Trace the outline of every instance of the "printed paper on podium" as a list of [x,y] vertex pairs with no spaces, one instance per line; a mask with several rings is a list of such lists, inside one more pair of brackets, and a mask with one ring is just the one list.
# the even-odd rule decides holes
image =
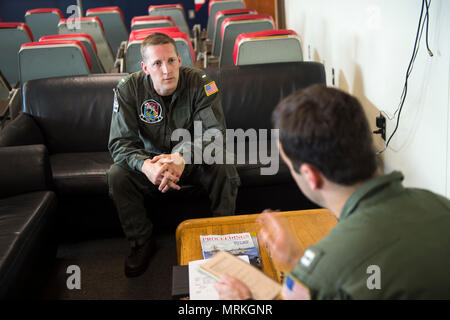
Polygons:
[[[200,266],[210,259],[203,259],[189,262],[188,268],[189,276],[189,300],[219,300],[218,294],[214,286],[215,282],[216,282],[210,275],[206,274],[200,270]],[[237,256],[238,258],[243,260],[244,262],[249,263],[249,256]]]
[[281,285],[253,266],[247,263],[227,252],[221,251],[213,257],[200,266],[201,270],[209,274],[218,280],[220,280],[222,274],[227,274],[240,280],[248,286],[255,300],[270,300],[276,298],[279,294],[281,289]]

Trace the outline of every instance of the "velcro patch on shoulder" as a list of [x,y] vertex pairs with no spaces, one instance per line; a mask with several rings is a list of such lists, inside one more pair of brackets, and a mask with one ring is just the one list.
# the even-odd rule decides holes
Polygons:
[[120,80],[117,86],[118,87],[122,87],[130,80],[131,76],[129,75],[125,77]]
[[207,96],[209,96],[213,94],[218,92],[218,89],[216,85],[215,81],[213,81],[205,85],[204,86],[205,91]]
[[324,253],[323,251],[317,248],[313,247],[308,247],[304,254],[300,260],[300,266],[305,270],[308,272],[312,272],[322,257],[323,257]]

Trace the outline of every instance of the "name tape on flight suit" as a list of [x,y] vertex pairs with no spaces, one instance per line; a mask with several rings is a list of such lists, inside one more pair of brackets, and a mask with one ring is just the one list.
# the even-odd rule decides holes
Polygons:
[[113,90],[114,94],[113,110],[113,112],[118,112],[119,110],[119,106],[117,98],[117,94],[115,90]]
[[323,255],[322,251],[316,248],[311,247],[306,250],[304,254],[300,260],[300,265],[309,272],[311,272],[315,267],[320,259]]

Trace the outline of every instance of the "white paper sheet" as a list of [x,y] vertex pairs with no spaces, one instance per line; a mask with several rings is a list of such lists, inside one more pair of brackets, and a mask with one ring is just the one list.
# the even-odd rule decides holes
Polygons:
[[[190,300],[218,300],[219,298],[218,294],[214,287],[215,280],[211,277],[200,271],[200,265],[209,259],[202,259],[189,262],[189,288]],[[248,263],[249,263],[249,259],[247,255],[242,256],[237,256],[241,259]]]

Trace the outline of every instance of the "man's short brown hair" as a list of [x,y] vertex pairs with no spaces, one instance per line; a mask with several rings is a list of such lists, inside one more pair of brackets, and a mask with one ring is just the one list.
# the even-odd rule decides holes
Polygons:
[[294,170],[298,172],[302,163],[307,163],[315,167],[329,180],[342,185],[352,185],[366,180],[373,176],[377,168],[377,162],[375,150],[369,125],[362,107],[356,98],[340,90],[319,85],[313,85],[290,95],[279,103],[272,115],[272,121],[275,128],[279,128],[279,140],[283,150],[294,166]]
[[174,39],[167,35],[162,33],[154,33],[150,35],[146,37],[146,38],[141,45],[141,52],[142,60],[145,60],[145,51],[146,47],[151,46],[167,44],[172,44],[175,50],[175,52],[178,56],[178,53]]

